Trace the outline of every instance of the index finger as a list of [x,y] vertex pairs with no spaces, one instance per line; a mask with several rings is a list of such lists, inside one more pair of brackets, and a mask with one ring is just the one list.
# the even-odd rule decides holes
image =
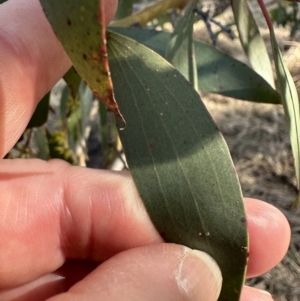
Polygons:
[[71,166],[63,161],[55,160],[48,163],[38,160],[19,160],[1,160],[0,165],[0,189],[1,193],[0,216],[0,289],[17,286],[32,280],[53,271],[62,266],[66,258],[86,259],[101,262],[121,251],[143,245],[156,242],[163,242],[152,224],[143,206],[129,173],[118,173],[107,171],[97,171],[84,168]]

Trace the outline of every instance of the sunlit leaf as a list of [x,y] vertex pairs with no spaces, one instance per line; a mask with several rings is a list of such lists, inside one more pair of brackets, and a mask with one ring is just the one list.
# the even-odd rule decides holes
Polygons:
[[102,9],[102,1],[96,0],[84,1],[86,0],[51,0],[40,0],[44,12],[57,36],[71,60],[76,70],[82,79],[86,81],[93,92],[99,99],[125,123],[119,110],[114,98],[112,84],[110,76],[106,49],[105,26],[102,21],[104,18],[104,13]]
[[246,0],[232,0],[232,6],[236,23],[239,33],[240,40],[245,52],[247,55],[252,66],[254,70],[264,78],[272,87],[275,87],[274,80],[271,63],[267,51],[265,44],[261,36],[257,25],[253,15],[250,9]]
[[[201,92],[211,92],[243,100],[248,100],[263,103],[281,104],[281,99],[280,94],[276,91],[259,75],[246,65],[208,45],[199,41],[195,41],[195,51],[198,73],[198,85]],[[111,28],[109,29],[134,39],[155,51],[162,56],[165,56],[165,50],[170,37],[170,33],[159,31],[131,28]]]
[[73,154],[72,151],[69,146],[67,141],[67,137],[66,133],[61,131],[57,131],[53,133],[46,131],[46,135],[48,142],[50,157],[52,158],[56,158],[64,160],[72,164],[76,164],[76,162]]
[[198,90],[198,78],[193,37],[194,11],[198,3],[198,0],[192,0],[183,11],[173,32],[167,45],[166,50],[166,54],[165,56],[168,61],[183,74],[188,81],[193,85],[196,90]]
[[237,301],[243,284],[248,248],[246,222],[242,195],[234,167],[226,144],[211,117],[196,92],[185,78],[165,60],[155,53],[137,42],[110,32],[108,39],[110,61],[116,96],[127,121],[127,128],[119,133],[132,175],[142,198],[153,222],[164,239],[169,242],[174,242],[207,252],[217,261],[222,271],[223,285],[219,301]]
[[[275,63],[276,72],[278,85],[279,90],[281,94],[283,105],[285,113],[289,126],[289,132],[294,160],[297,182],[297,187],[299,190],[300,184],[300,133],[299,102],[298,93],[291,75],[283,59],[280,49],[278,45],[273,27],[264,3],[262,1],[258,1],[260,5],[269,28],[272,47],[273,55]],[[298,195],[294,203],[294,206],[298,206],[300,202],[300,196]]]

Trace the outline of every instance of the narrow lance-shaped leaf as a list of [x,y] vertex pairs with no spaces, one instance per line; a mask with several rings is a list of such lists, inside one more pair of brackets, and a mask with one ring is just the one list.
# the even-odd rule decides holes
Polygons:
[[259,74],[273,87],[275,87],[273,74],[270,59],[264,42],[260,33],[254,17],[252,13],[246,0],[232,0],[232,6],[234,14],[235,19],[239,33],[240,40],[244,50],[247,55],[249,59],[250,63],[255,71]]
[[81,82],[82,79],[81,78],[78,74],[74,67],[71,67],[68,71],[64,76],[63,78],[65,81],[70,90],[71,96],[75,99],[78,93],[79,86]]
[[37,149],[37,158],[44,160],[49,160],[49,156],[50,156],[49,152],[49,148],[46,134],[46,130],[45,127],[40,127],[36,129],[35,133],[35,137],[34,137]]
[[40,0],[44,12],[57,36],[71,60],[76,70],[85,82],[86,81],[93,92],[105,105],[119,117],[125,126],[125,121],[122,116],[115,101],[108,63],[107,55],[105,34],[104,13],[102,6],[102,1],[96,0],[84,1],[86,0],[51,0]]
[[215,259],[221,268],[223,279],[220,301],[238,301],[243,283],[248,250],[246,222],[242,195],[236,174],[225,142],[197,93],[183,76],[166,61],[155,53],[137,42],[122,36],[110,33],[108,39],[110,61],[116,96],[127,121],[127,127],[120,135],[130,169],[139,192],[154,224],[165,240],[205,251]]
[[198,90],[198,78],[194,44],[193,37],[194,11],[198,3],[198,0],[192,0],[182,12],[182,14],[178,21],[173,33],[171,35],[170,40],[166,48],[166,54],[165,56],[168,61],[183,74],[190,83],[194,86],[195,90]]
[[118,19],[124,18],[130,15],[131,15],[132,11],[133,3],[134,5],[135,0],[119,0],[118,3],[118,8],[116,13],[115,18]]
[[[263,103],[281,104],[281,95],[275,90],[258,74],[251,68],[237,60],[210,46],[199,41],[194,41],[195,48],[195,52],[198,74],[198,83],[199,89],[203,92],[209,92],[244,100],[248,100]],[[166,32],[160,31],[132,28],[116,28],[114,27],[109,29],[134,39],[150,48],[162,56],[165,57],[165,50],[171,34]]]
[[32,116],[27,126],[27,128],[39,127],[46,123],[48,118],[49,109],[50,97],[50,92],[48,92],[42,99],[38,104],[33,115]]
[[[287,120],[289,124],[289,132],[294,160],[297,182],[297,186],[299,190],[300,184],[300,131],[299,100],[297,91],[292,77],[284,61],[276,39],[275,33],[267,10],[262,0],[258,0],[259,4],[261,8],[269,28],[272,48],[275,64],[279,90],[281,94],[284,109]],[[294,206],[298,206],[300,202],[300,198],[299,193],[294,203]]]

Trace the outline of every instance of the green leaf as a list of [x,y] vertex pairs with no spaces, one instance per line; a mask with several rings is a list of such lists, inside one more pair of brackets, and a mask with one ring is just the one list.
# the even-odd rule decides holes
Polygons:
[[166,49],[166,53],[165,57],[174,67],[178,69],[193,86],[198,91],[198,78],[196,62],[195,55],[195,49],[193,39],[194,11],[198,3],[198,0],[192,0],[183,11],[173,32],[167,45]]
[[125,123],[115,101],[113,91],[109,70],[106,47],[105,30],[102,20],[104,19],[104,13],[102,9],[102,1],[96,0],[84,1],[86,0],[39,0],[42,6],[45,14],[53,29],[68,55],[72,61],[74,67],[80,76],[89,86],[95,95],[112,111]]
[[63,78],[65,81],[70,90],[71,94],[71,96],[75,99],[77,95],[79,87],[81,82],[81,78],[78,74],[74,67],[71,67],[68,71],[64,76]]
[[49,109],[50,96],[50,92],[46,94],[38,104],[32,117],[27,126],[27,128],[30,128],[37,127],[41,126],[47,122]]
[[127,126],[120,134],[121,139],[132,175],[151,218],[161,235],[166,241],[181,244],[207,252],[216,260],[222,270],[223,284],[220,301],[228,300],[233,301],[238,300],[243,283],[247,257],[247,233],[242,195],[234,167],[226,144],[211,117],[196,92],[185,78],[165,60],[155,53],[137,42],[110,32],[108,39],[110,62],[116,97],[127,121]]
[[[270,34],[273,54],[274,58],[277,77],[278,81],[278,85],[281,95],[284,109],[287,119],[289,126],[289,132],[294,160],[297,182],[297,187],[299,190],[300,184],[300,131],[299,106],[299,102],[298,93],[296,88],[292,77],[284,61],[276,39],[275,34],[273,28],[270,28]],[[300,202],[300,196],[298,195],[296,200],[293,206],[298,206]]]
[[135,2],[135,0],[119,0],[118,3],[118,8],[115,16],[117,20],[118,19],[124,18],[130,15],[131,15],[132,11],[132,7]]
[[[65,127],[67,122],[67,116],[71,113],[72,109],[72,107],[70,104],[69,98],[71,97],[70,94],[70,88],[67,86],[65,86],[62,90],[61,97],[59,101],[60,105],[60,119],[62,123],[62,126]],[[73,97],[72,100],[74,100],[75,101]]]
[[76,164],[76,162],[73,154],[67,142],[67,136],[65,132],[61,131],[57,131],[53,133],[50,133],[50,132],[46,130],[46,135],[48,143],[49,149],[49,153],[51,158],[56,158],[64,160],[70,163],[71,164]]
[[[276,91],[258,74],[246,65],[208,45],[199,41],[195,41],[195,51],[198,73],[198,83],[199,89],[203,92],[208,92],[215,93],[234,98],[244,100],[248,100],[261,103],[281,104],[281,99],[280,94]],[[111,27],[110,30],[124,35],[134,39],[155,51],[162,56],[165,56],[165,50],[171,34],[161,31],[157,31],[144,29],[130,28],[119,28]]]
[[45,127],[40,127],[36,129],[35,136],[35,140],[37,148],[37,158],[44,160],[49,160],[49,156],[50,156],[49,152],[49,148],[47,139]]
[[261,36],[257,25],[253,15],[250,9],[246,0],[232,0],[232,6],[235,19],[236,23],[239,33],[240,40],[244,50],[247,55],[252,66],[255,71],[259,74],[273,87],[275,87],[273,74],[270,59],[264,42]]

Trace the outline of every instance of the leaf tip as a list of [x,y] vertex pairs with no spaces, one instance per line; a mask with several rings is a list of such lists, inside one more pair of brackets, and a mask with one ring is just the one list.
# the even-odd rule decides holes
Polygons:
[[118,123],[118,129],[121,131],[125,130],[126,126],[126,121],[123,116],[118,109],[117,112],[114,112],[119,119],[122,124],[121,127]]
[[299,193],[298,193],[296,198],[293,203],[292,206],[293,209],[297,209],[299,207],[300,201],[300,197]]

